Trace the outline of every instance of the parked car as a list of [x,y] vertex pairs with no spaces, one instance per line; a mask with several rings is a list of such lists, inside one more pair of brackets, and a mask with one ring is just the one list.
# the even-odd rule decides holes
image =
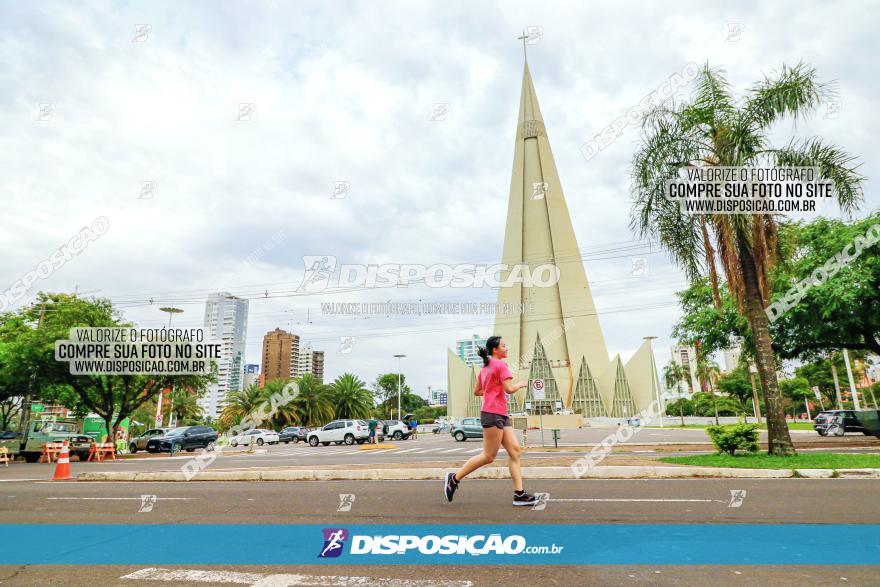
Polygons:
[[263,429],[253,429],[234,436],[230,440],[230,444],[233,448],[240,444],[247,446],[254,444],[261,446],[265,444],[278,444],[280,439],[279,434],[271,430]]
[[212,452],[215,448],[218,435],[213,428],[206,426],[187,426],[172,429],[164,435],[152,438],[147,442],[146,449],[149,453],[166,452],[174,453],[182,450],[193,451],[201,447]]
[[385,420],[381,422],[385,425],[383,428],[384,436],[393,438],[395,440],[408,439],[412,433],[408,426],[403,422],[399,420]]
[[129,443],[129,450],[131,453],[135,453],[139,450],[146,450],[148,441],[153,438],[163,436],[172,430],[172,428],[154,428],[146,431],[141,435],[131,439]]
[[469,438],[483,438],[483,429],[479,418],[471,417],[467,417],[458,422],[454,423],[450,428],[450,433],[456,441],[462,442]]
[[830,433],[836,436],[842,436],[847,432],[860,432],[867,435],[871,433],[865,431],[864,427],[857,418],[855,410],[829,410],[818,413],[814,421],[814,429],[822,436],[826,436]]
[[301,426],[290,426],[292,427],[287,427],[281,430],[279,437],[280,442],[284,442],[286,444],[291,442],[297,443],[301,441],[305,442],[307,440],[308,428]]
[[862,410],[856,413],[857,418],[863,427],[865,435],[873,435],[880,439],[880,409],[873,409],[871,410]]
[[331,443],[352,445],[356,442],[362,445],[369,437],[369,432],[367,422],[360,420],[336,420],[329,423],[319,430],[315,430],[308,433],[308,441],[311,446],[317,446],[319,443],[326,446]]

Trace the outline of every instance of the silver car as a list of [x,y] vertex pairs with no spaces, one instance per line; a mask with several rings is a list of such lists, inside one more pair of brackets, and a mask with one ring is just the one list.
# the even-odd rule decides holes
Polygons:
[[129,450],[131,453],[135,453],[139,450],[146,450],[147,443],[150,439],[163,436],[173,429],[171,428],[156,428],[148,430],[141,435],[130,440],[129,445]]

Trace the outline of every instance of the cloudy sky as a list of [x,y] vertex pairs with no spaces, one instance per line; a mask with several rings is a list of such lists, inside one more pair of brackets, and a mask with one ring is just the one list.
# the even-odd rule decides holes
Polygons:
[[[816,66],[823,79],[837,79],[839,98],[809,120],[773,128],[780,145],[792,136],[822,136],[858,156],[868,177],[865,212],[879,206],[873,180],[877,175],[878,11],[868,3],[787,2],[719,4],[681,1],[673,6],[622,1],[606,4],[513,2],[168,2],[5,3],[0,28],[0,146],[0,201],[2,209],[0,288],[6,289],[97,217],[106,216],[111,229],[57,271],[38,282],[16,305],[29,304],[37,290],[94,292],[117,302],[127,318],[143,326],[161,326],[166,319],[157,307],[172,304],[186,310],[174,324],[201,327],[206,295],[222,289],[251,298],[246,361],[258,363],[262,334],[276,327],[287,328],[327,353],[327,380],[347,370],[368,381],[397,367],[392,354],[407,353],[403,368],[417,392],[446,385],[446,350],[459,337],[490,334],[493,316],[399,318],[322,316],[320,302],[406,300],[492,302],[493,290],[404,288],[303,296],[293,294],[303,278],[303,255],[332,255],[341,263],[456,263],[497,261],[501,253],[522,69],[522,45],[515,39],[526,27],[542,27],[543,37],[529,48],[529,63],[610,352],[630,356],[645,335],[656,335],[657,363],[668,361],[671,327],[678,315],[674,295],[686,282],[659,249],[636,241],[628,228],[630,161],[639,133],[629,125],[616,141],[587,162],[578,148],[690,62],[724,66],[734,87],[741,90],[783,65],[803,60]],[[647,275],[632,276],[632,257],[647,258]],[[356,338],[352,353],[337,353],[343,335]],[[351,182],[345,198],[332,198],[336,182]],[[449,105],[444,120],[434,120],[435,104]],[[251,117],[238,116],[239,104],[253,104]]]

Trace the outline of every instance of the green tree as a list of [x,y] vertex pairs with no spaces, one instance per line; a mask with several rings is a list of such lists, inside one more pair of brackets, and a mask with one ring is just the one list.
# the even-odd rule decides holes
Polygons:
[[795,408],[795,413],[801,412],[802,409],[806,407],[805,402],[814,396],[810,386],[809,382],[806,378],[798,377],[780,380],[779,384],[781,391],[786,398],[790,400],[792,407]]
[[321,426],[333,419],[334,409],[327,386],[311,374],[306,373],[297,381],[299,388],[299,394],[293,401],[299,416],[301,424],[305,426],[316,427]]
[[330,396],[335,409],[335,418],[350,418],[359,419],[368,417],[370,411],[373,407],[373,398],[365,383],[356,376],[349,373],[344,373],[335,379],[330,386]]
[[717,384],[718,390],[739,402],[743,410],[746,409],[752,397],[751,381],[749,376],[747,363],[741,362],[733,371],[720,377]]
[[55,361],[55,340],[68,338],[70,329],[76,327],[107,327],[132,326],[122,320],[108,299],[97,298],[89,299],[65,294],[40,292],[34,304],[17,310],[15,318],[4,320],[0,327],[0,344],[3,348],[3,371],[8,372],[11,366],[20,371],[13,384],[21,390],[24,401],[22,419],[28,418],[31,399],[39,399],[59,403],[80,413],[93,412],[103,419],[107,430],[112,431],[130,414],[162,389],[169,387],[188,387],[194,390],[203,390],[214,376],[145,375],[71,375],[68,362]]
[[218,422],[223,430],[228,430],[234,426],[238,425],[244,418],[254,413],[266,403],[267,399],[263,391],[257,383],[249,385],[246,389],[239,391],[234,391],[228,394],[227,393],[226,404],[218,418]]
[[706,358],[698,358],[696,370],[699,381],[707,386],[715,417],[716,425],[720,425],[718,410],[716,402],[716,396],[714,387],[714,383],[720,373],[720,369],[716,363],[704,359]]
[[771,214],[746,214],[688,215],[666,196],[666,181],[676,177],[681,167],[694,167],[764,165],[819,167],[822,176],[832,181],[837,202],[846,213],[854,209],[862,197],[862,178],[851,164],[852,158],[839,149],[815,138],[804,141],[791,140],[785,147],[773,148],[769,141],[771,126],[786,118],[796,119],[810,113],[833,93],[830,85],[818,81],[815,70],[805,65],[783,66],[779,74],[756,83],[740,101],[734,95],[722,71],[705,66],[698,75],[692,100],[678,104],[657,106],[645,116],[642,144],[634,156],[632,226],[641,237],[656,238],[693,282],[708,274],[712,284],[716,309],[722,310],[716,254],[722,266],[727,285],[738,304],[738,312],[747,319],[755,345],[755,358],[765,400],[770,455],[795,455],[776,378],[776,362],[769,331],[769,319],[764,310],[770,296],[768,272],[778,256],[777,223]]
[[773,270],[774,302],[780,301],[793,286],[804,279],[814,283],[796,304],[777,318],[771,325],[774,347],[781,358],[809,360],[822,357],[843,348],[853,351],[880,353],[880,272],[880,245],[865,246],[859,255],[846,264],[830,261],[840,267],[833,276],[826,277],[820,285],[812,281],[812,273],[818,269],[825,275],[824,266],[839,253],[846,250],[846,255],[853,255],[856,251],[852,244],[865,241],[865,236],[872,227],[880,225],[880,211],[876,211],[865,218],[851,222],[838,219],[819,218],[810,222],[787,223],[780,226],[780,240],[784,261]]
[[[668,364],[664,367],[663,374],[665,384],[668,389],[676,388],[679,393],[679,399],[675,403],[681,418],[681,426],[684,427],[684,400],[682,396],[682,384],[688,380],[688,374],[684,367],[674,361],[670,360]],[[669,403],[666,408],[668,413],[671,411]]]
[[[377,404],[384,404],[394,397],[394,405],[396,409],[396,400],[398,393],[398,373],[385,373],[378,376],[371,386]],[[400,385],[401,395],[412,392],[406,382],[406,376],[400,373]]]
[[184,388],[175,388],[170,395],[170,404],[171,412],[175,415],[178,426],[195,424],[203,414],[203,408],[198,404],[199,394],[191,390]]

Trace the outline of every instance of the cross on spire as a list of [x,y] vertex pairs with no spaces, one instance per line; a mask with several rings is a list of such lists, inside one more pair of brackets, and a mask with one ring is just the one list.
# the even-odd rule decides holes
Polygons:
[[522,31],[522,36],[516,38],[519,40],[522,40],[523,45],[524,59],[527,64],[527,48],[526,50],[527,40],[531,37],[527,34],[525,30]]

